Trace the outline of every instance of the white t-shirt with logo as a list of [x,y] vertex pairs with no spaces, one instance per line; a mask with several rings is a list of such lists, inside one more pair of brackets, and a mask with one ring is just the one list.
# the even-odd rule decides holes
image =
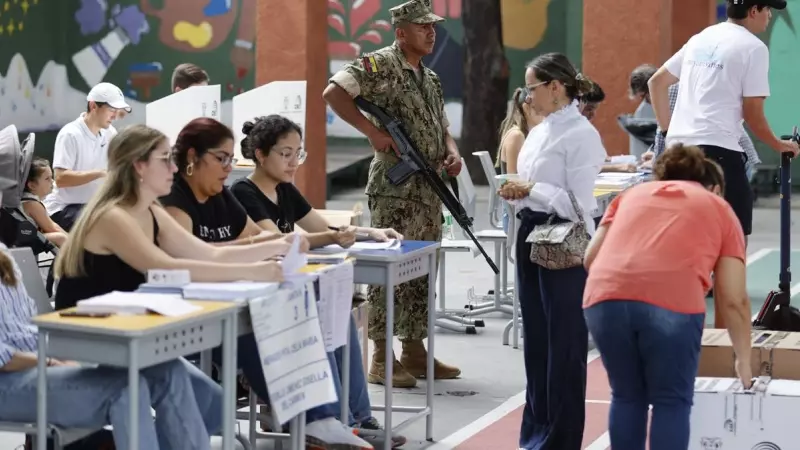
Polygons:
[[769,66],[769,54],[767,46],[755,35],[740,25],[724,22],[709,27],[691,38],[684,47],[665,63],[665,69],[680,79],[677,101],[672,116],[666,139],[667,146],[673,143],[681,142],[687,145],[711,145],[742,152],[739,142],[742,129],[742,98],[747,97],[768,97],[770,93],[768,76]]
[[[85,122],[85,112],[80,117],[62,127],[56,138],[54,149],[53,170],[62,169],[81,171],[106,170],[108,165],[108,151],[112,133],[103,129],[96,135],[89,129]],[[60,188],[56,185],[51,193],[45,198],[44,203],[49,216],[59,211],[69,204],[86,204],[105,180],[101,178],[80,186]]]

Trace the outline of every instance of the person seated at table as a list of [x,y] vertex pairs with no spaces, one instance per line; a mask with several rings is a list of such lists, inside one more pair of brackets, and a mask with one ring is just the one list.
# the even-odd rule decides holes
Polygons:
[[[109,151],[108,175],[97,192],[83,209],[55,263],[55,276],[59,281],[55,295],[56,309],[74,307],[78,301],[114,291],[133,291],[146,281],[145,274],[150,269],[187,269],[195,281],[234,281],[242,279],[262,281],[282,281],[282,267],[276,262],[230,263],[243,259],[242,255],[255,259],[255,255],[278,255],[286,252],[291,244],[288,239],[245,246],[222,248],[211,246],[194,237],[173,220],[157,202],[158,196],[168,194],[175,169],[167,138],[160,132],[142,125],[134,125],[123,130],[112,142]],[[192,378],[202,380],[203,384],[193,383],[199,402],[211,402],[215,397],[200,394],[209,390],[203,385],[213,381],[204,376]]]
[[[355,232],[364,234],[377,241],[385,241],[389,239],[403,239],[402,235],[392,229],[379,229],[367,227],[351,227],[346,229],[330,230],[328,223],[322,215],[312,207],[292,182],[299,166],[307,157],[302,145],[302,128],[288,118],[278,115],[270,115],[245,122],[242,131],[245,137],[241,143],[242,155],[255,163],[256,167],[252,174],[233,183],[231,191],[245,209],[249,217],[265,230],[291,234],[297,224],[307,233],[312,247],[335,243],[348,248],[353,242]],[[356,428],[363,437],[371,438],[384,429],[372,414],[355,323],[351,316],[350,331],[350,416],[347,423]],[[340,372],[343,364],[343,346],[335,351],[335,360]],[[401,436],[393,436],[394,445],[401,445],[407,440]]]
[[40,157],[33,157],[20,202],[23,211],[26,216],[48,240],[58,247],[62,246],[67,238],[67,234],[47,213],[43,200],[53,190],[53,173],[48,160]]
[[[206,242],[225,245],[239,238],[249,239],[261,235],[280,238],[282,234],[264,230],[253,221],[224,183],[235,162],[233,155],[234,139],[232,131],[222,123],[210,118],[199,118],[190,122],[179,133],[174,148],[178,171],[169,194],[160,199],[166,210],[187,231]],[[373,448],[370,444],[353,434],[353,430],[336,419],[340,411],[338,401],[306,411],[307,422],[306,433],[312,443],[350,449]],[[239,361],[249,385],[262,401],[268,402],[268,395],[255,340],[251,334],[239,340]],[[264,258],[263,254],[242,255],[241,261],[254,261]],[[328,353],[332,368],[336,367],[333,355]]]
[[[221,427],[222,389],[198,369],[181,358],[144,369],[140,373],[138,393],[139,417],[138,437],[140,448],[160,450],[187,450],[210,449],[209,435],[217,434]],[[29,296],[24,285],[21,272],[4,245],[0,245],[0,359],[0,421],[26,423],[33,423],[37,421],[38,333],[31,320],[37,313],[35,303]],[[128,374],[126,369],[107,367],[82,367],[73,362],[47,358],[47,380],[48,424],[64,428],[98,429],[111,424],[116,448],[120,450],[128,449],[130,393],[128,389]],[[151,407],[156,411],[155,421],[152,420]]]

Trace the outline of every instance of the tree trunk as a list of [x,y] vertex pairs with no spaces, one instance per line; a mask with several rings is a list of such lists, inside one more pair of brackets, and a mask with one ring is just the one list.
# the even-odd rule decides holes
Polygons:
[[499,144],[499,128],[507,109],[509,81],[509,65],[505,56],[502,38],[501,1],[463,0],[462,11],[462,22],[464,33],[463,45],[465,52],[463,94],[463,112],[460,151],[466,162],[474,183],[484,185],[488,184],[479,160],[471,152],[488,150],[494,162]]

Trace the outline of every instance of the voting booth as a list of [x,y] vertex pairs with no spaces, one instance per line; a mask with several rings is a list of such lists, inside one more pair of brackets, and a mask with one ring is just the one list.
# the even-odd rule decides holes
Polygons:
[[306,113],[306,93],[307,85],[306,81],[275,81],[235,96],[232,101],[232,127],[235,138],[234,152],[240,163],[250,161],[243,159],[240,143],[243,138],[242,127],[246,121],[251,121],[257,117],[278,114],[286,117],[296,123],[304,130]]
[[200,117],[208,117],[222,122],[221,111],[221,86],[216,84],[211,86],[194,86],[180,91],[158,100],[148,103],[145,108],[145,124],[164,133],[169,140],[170,144],[174,144],[181,130],[191,121]]

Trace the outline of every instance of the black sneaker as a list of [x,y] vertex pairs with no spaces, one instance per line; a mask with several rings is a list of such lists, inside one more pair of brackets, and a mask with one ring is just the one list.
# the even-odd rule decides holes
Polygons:
[[[371,443],[376,446],[382,444],[385,432],[383,427],[375,417],[369,417],[353,427],[357,432],[358,436]],[[404,445],[408,441],[403,435],[392,435],[392,448],[398,448]]]

